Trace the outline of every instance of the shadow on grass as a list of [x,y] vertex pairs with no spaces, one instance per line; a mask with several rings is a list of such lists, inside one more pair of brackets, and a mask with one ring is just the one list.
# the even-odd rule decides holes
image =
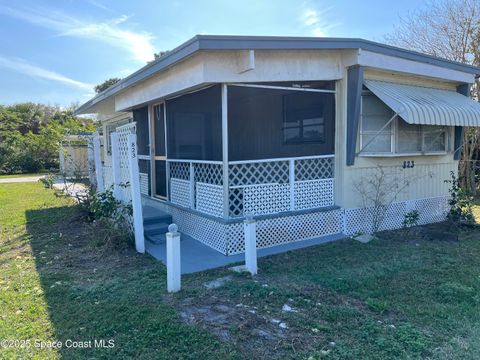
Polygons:
[[83,221],[76,206],[27,210],[27,230],[48,307],[50,319],[55,331],[55,339],[65,344],[60,350],[61,357],[70,359],[91,357],[98,358],[226,358],[232,354],[230,349],[206,332],[180,322],[174,309],[163,301],[166,286],[164,265],[149,256],[138,255],[132,248],[119,251],[94,246],[95,240],[101,230]]

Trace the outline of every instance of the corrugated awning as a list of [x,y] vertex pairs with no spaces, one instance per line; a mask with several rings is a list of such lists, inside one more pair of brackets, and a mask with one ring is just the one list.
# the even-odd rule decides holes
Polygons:
[[375,80],[364,80],[364,85],[405,121],[412,124],[455,126],[469,126],[480,127],[480,103],[473,100],[454,91],[410,85],[401,84]]

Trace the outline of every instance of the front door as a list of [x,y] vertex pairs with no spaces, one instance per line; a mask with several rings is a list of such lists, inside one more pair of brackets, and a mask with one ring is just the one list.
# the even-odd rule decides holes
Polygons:
[[166,164],[166,140],[165,109],[165,103],[159,103],[161,104],[154,105],[152,110],[153,114],[153,138],[152,140],[153,144],[152,169],[152,178],[154,181],[152,188],[154,196],[167,200]]

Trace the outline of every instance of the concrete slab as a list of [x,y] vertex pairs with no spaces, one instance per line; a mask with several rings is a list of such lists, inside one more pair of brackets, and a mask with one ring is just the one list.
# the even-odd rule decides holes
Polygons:
[[[182,274],[194,273],[210,269],[218,268],[237,263],[244,262],[244,254],[239,254],[226,256],[196,240],[182,233],[181,238],[181,270]],[[347,236],[340,234],[335,234],[318,238],[293,242],[257,250],[258,257],[262,257],[308,247],[322,244],[338,240],[347,238]],[[166,244],[152,244],[146,240],[146,251],[155,258],[166,264]]]
[[78,194],[78,196],[83,196],[87,194],[88,192],[88,188],[85,184],[79,183],[75,183],[67,181],[66,183],[60,180],[55,180],[57,181],[53,184],[53,188],[59,191],[63,191],[64,192],[69,196],[76,198]]
[[6,178],[0,179],[0,183],[13,183],[32,182],[36,182],[40,179],[46,177],[43,175],[39,175],[41,176],[32,176],[24,177]]

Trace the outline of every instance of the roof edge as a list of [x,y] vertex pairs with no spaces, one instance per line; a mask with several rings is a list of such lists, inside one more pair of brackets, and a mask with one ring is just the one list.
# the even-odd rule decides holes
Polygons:
[[382,54],[430,64],[476,75],[480,74],[480,68],[473,66],[397,47],[358,38],[293,37],[271,36],[247,36],[225,35],[197,35],[157,59],[151,62],[89,100],[74,111],[76,115],[84,113],[91,107],[105,99],[122,91],[187,58],[200,50],[231,50],[306,49],[362,49]]

